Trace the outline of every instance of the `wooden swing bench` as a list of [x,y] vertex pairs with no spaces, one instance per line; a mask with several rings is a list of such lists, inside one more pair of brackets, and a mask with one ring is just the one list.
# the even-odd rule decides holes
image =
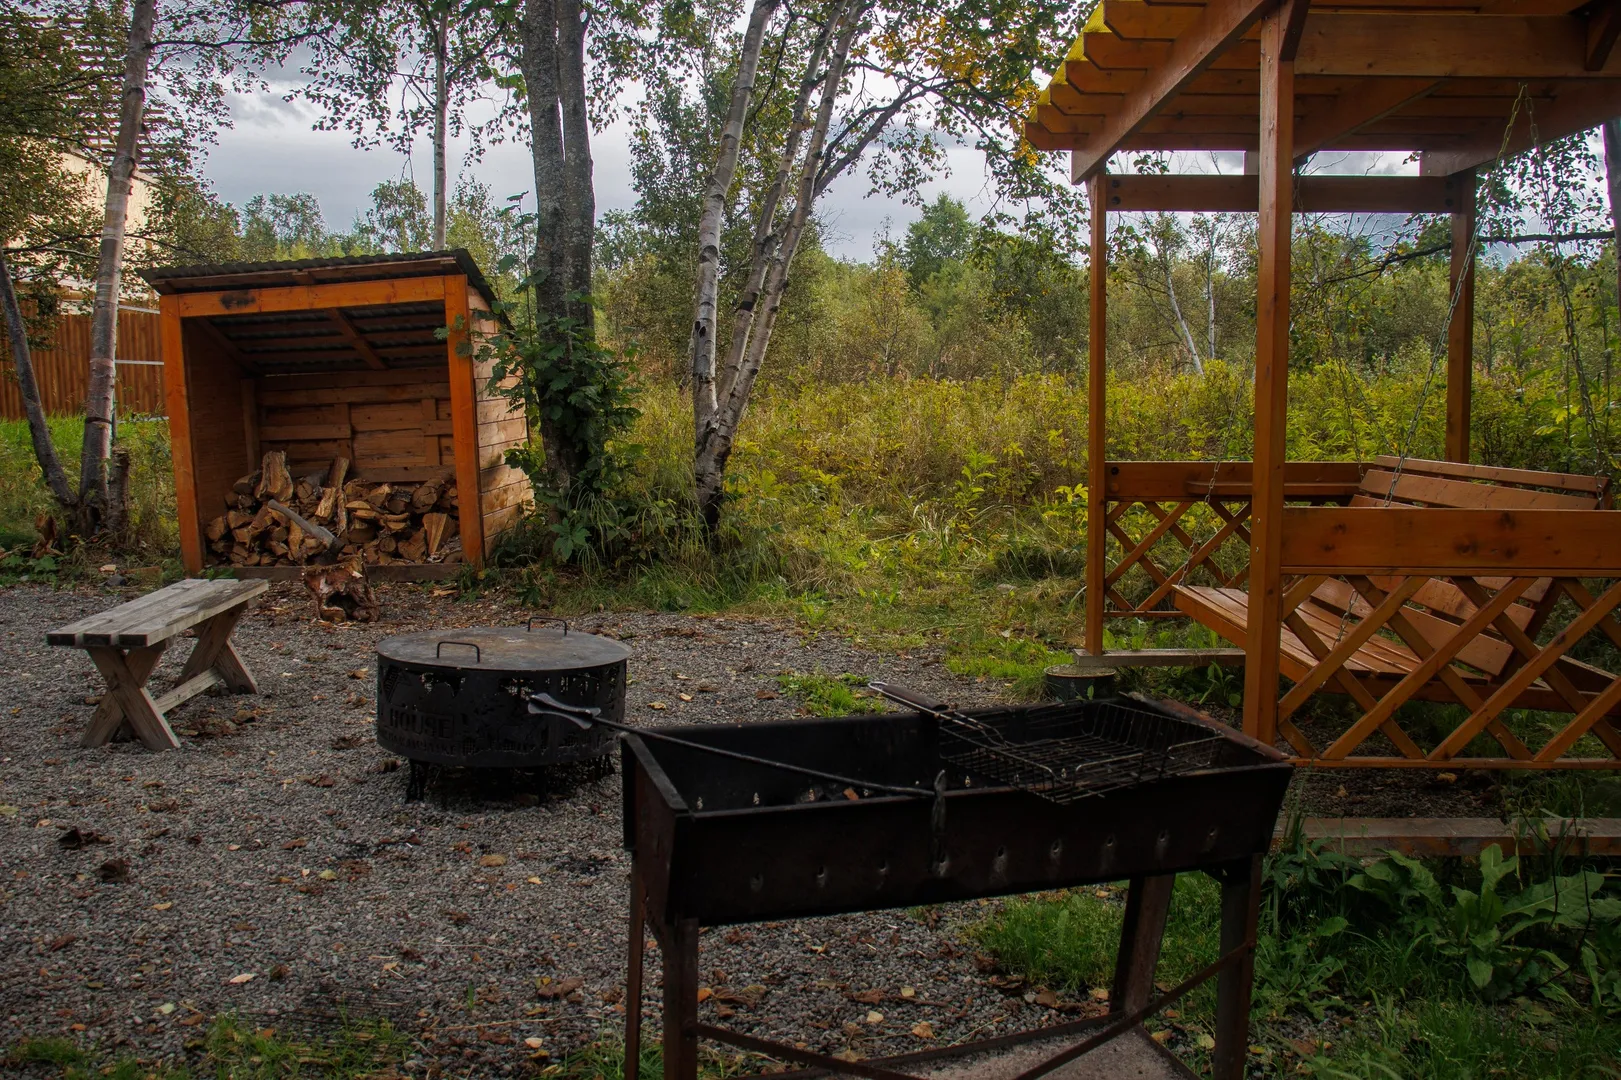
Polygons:
[[[1577,577],[1418,572],[1402,575],[1334,571],[1327,561],[1282,583],[1279,672],[1294,684],[1279,699],[1278,730],[1302,758],[1319,764],[1366,763],[1350,754],[1376,731],[1385,735],[1400,755],[1387,764],[1576,765],[1597,759],[1559,759],[1589,731],[1621,759],[1621,736],[1611,719],[1621,714],[1621,677],[1566,655],[1570,647],[1595,628],[1621,649],[1621,628],[1609,614],[1621,598],[1621,584],[1596,599]],[[1605,509],[1609,496],[1608,478],[1381,456],[1365,473],[1349,506],[1517,511]],[[1182,612],[1229,640],[1243,645],[1249,636],[1250,595],[1237,588],[1176,585],[1175,603]],[[1364,715],[1325,749],[1314,746],[1289,718],[1318,691],[1349,694]],[[1427,751],[1393,721],[1396,710],[1411,699],[1457,703],[1472,710],[1469,719]],[[1535,752],[1503,725],[1500,714],[1508,707],[1572,713],[1577,718]],[[1579,614],[1543,647],[1534,643],[1563,597],[1573,602]],[[1498,740],[1507,758],[1463,759],[1457,757],[1482,730]]]

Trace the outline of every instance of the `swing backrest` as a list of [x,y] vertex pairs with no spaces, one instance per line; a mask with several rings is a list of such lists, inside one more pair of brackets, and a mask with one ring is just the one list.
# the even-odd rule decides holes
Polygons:
[[[1367,507],[1397,506],[1472,509],[1603,509],[1609,504],[1610,478],[1428,460],[1379,456],[1365,474],[1351,505]],[[1477,610],[1465,591],[1450,582],[1433,578],[1418,590],[1404,612],[1409,622],[1433,644],[1440,645]],[[1516,654],[1510,642],[1490,630],[1477,637],[1458,654],[1458,660],[1492,675],[1500,674]],[[1315,590],[1312,598],[1327,607],[1360,619],[1369,613],[1368,604],[1345,583],[1330,579]],[[1531,632],[1539,605],[1553,585],[1551,577],[1537,581],[1503,614],[1521,630]],[[1506,578],[1476,577],[1483,588],[1494,591],[1509,583]],[[1387,590],[1397,586],[1396,579],[1372,577],[1372,584]]]

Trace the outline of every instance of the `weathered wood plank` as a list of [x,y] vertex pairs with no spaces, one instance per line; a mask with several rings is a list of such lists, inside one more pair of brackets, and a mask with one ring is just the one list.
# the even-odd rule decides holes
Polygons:
[[47,644],[78,647],[107,646],[122,648],[146,647],[171,638],[184,630],[233,607],[244,604],[267,589],[263,582],[187,579],[157,592],[50,632],[47,636]]
[[1285,573],[1427,574],[1433,576],[1491,573],[1513,576],[1621,576],[1621,545],[1615,542],[1621,517],[1608,510],[1493,510],[1391,507],[1285,507],[1282,558]]

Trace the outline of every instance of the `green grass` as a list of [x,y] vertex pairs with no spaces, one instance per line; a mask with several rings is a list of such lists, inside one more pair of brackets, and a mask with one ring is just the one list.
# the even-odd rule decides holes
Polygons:
[[786,692],[801,699],[807,712],[815,716],[843,716],[882,711],[882,707],[869,696],[857,696],[856,691],[866,686],[867,680],[862,676],[848,673],[835,676],[791,672],[778,676],[778,684]]
[[23,1070],[22,1076],[59,1077],[63,1080],[244,1080],[362,1080],[369,1077],[397,1075],[413,1046],[410,1040],[385,1022],[354,1021],[323,1038],[293,1038],[269,1028],[256,1029],[227,1013],[216,1017],[203,1036],[187,1048],[195,1055],[187,1065],[159,1069],[126,1056],[107,1059],[64,1038],[25,1039],[0,1051],[0,1064],[6,1071]]

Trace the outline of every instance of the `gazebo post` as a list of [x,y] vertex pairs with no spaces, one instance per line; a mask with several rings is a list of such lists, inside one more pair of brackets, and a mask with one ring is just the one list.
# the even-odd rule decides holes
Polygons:
[[1281,597],[1281,552],[1286,444],[1293,188],[1294,52],[1307,3],[1303,0],[1291,0],[1263,18],[1261,37],[1259,141],[1259,246],[1250,571],[1250,602],[1246,644],[1244,731],[1269,745],[1277,735]]
[[1458,205],[1451,215],[1450,298],[1453,302],[1448,325],[1447,346],[1447,401],[1445,455],[1447,460],[1464,463],[1470,460],[1475,279],[1475,261],[1472,250],[1476,227],[1476,173],[1472,168],[1455,174]]
[[1096,657],[1104,652],[1103,633],[1105,607],[1106,503],[1106,330],[1107,230],[1106,173],[1100,169],[1089,182],[1090,228],[1089,285],[1088,449],[1086,589],[1084,645],[1087,652]]

